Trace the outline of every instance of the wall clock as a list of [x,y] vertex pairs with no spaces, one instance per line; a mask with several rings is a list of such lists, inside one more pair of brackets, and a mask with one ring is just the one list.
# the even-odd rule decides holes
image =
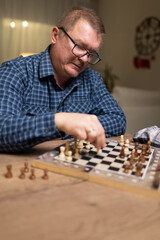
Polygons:
[[139,54],[143,56],[150,56],[155,53],[155,52],[158,48],[160,44],[160,22],[158,18],[154,17],[150,17],[146,19],[137,27],[136,32],[135,40],[135,44],[138,54]]

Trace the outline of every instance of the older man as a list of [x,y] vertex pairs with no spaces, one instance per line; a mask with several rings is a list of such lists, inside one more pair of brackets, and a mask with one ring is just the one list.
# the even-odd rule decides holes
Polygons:
[[126,120],[123,112],[106,88],[103,82],[101,75],[87,66],[90,64],[97,64],[101,59],[98,53],[105,32],[103,24],[93,10],[81,7],[70,9],[53,28],[51,38],[51,45],[43,52],[37,55],[33,55],[25,58],[21,57],[4,63],[0,68],[0,128],[1,132],[0,137],[0,151],[13,152],[22,151],[31,147],[39,143],[61,137],[66,138],[74,135],[81,139],[91,142],[98,148],[103,148],[105,145],[105,137],[122,134],[125,132]]

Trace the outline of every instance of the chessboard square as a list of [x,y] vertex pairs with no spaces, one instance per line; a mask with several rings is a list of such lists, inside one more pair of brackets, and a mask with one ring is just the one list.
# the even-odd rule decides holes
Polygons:
[[107,154],[111,151],[108,149],[109,150],[105,149],[102,149],[102,153],[100,154],[105,153],[103,154]]
[[105,157],[98,154],[97,154],[93,157],[99,159],[103,159]]
[[119,168],[119,170],[122,166],[122,163],[115,162],[111,163],[110,167],[111,166],[112,167]]
[[107,142],[107,147],[110,147],[117,146],[118,142],[109,142],[108,144]]
[[95,167],[95,169],[104,170],[108,170],[109,166],[109,165],[104,164],[100,163],[101,164],[97,164]]
[[93,157],[86,156],[82,156],[81,159],[84,160],[90,161],[89,160]]
[[112,154],[108,154],[107,158],[116,158],[117,156],[115,153],[114,155],[112,151]]
[[90,150],[89,153],[91,155],[96,155],[97,153],[97,151]]
[[94,162],[89,161],[86,165],[87,166],[93,166],[93,167],[97,165],[97,164],[98,163]]
[[115,162],[117,163],[124,164],[125,161],[124,160],[116,159]]
[[113,162],[109,161],[103,160],[102,159],[101,164],[105,165],[109,165]]
[[75,161],[76,164],[86,166],[87,161],[86,161],[82,159],[77,159],[79,160]]
[[108,154],[110,155],[112,155],[116,156],[120,154],[120,153],[119,149],[117,152],[116,149],[115,149]]
[[112,157],[107,156],[107,158],[102,159],[106,161],[113,162],[115,160],[116,156]]
[[119,168],[113,167],[111,166],[107,169],[109,170],[117,172],[119,171]]
[[90,162],[99,163],[101,162],[101,159],[96,158],[92,158],[90,161]]

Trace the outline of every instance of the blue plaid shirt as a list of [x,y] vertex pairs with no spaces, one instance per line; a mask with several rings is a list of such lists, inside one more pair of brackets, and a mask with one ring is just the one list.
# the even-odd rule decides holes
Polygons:
[[73,112],[95,114],[105,129],[106,137],[123,134],[125,132],[126,120],[123,112],[111,95],[106,89],[100,74],[88,68],[76,78],[71,79],[67,87],[63,90],[57,85],[49,55],[49,46],[45,52],[27,57],[20,57],[4,63],[0,66],[0,152],[16,152],[25,150],[39,143],[61,137],[70,137],[56,129],[54,118],[56,112]]

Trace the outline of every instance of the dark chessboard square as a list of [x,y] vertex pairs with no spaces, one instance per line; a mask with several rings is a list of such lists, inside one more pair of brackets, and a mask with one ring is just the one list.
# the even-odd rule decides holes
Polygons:
[[107,148],[114,148],[114,146],[112,145],[107,145]]
[[88,154],[92,155],[96,155],[97,153],[97,152],[92,150],[88,152],[90,153]]
[[113,167],[111,166],[107,169],[110,170],[118,172],[119,170],[119,168]]
[[108,157],[115,158],[118,156],[113,154],[108,154]]
[[109,153],[111,151],[107,150],[104,150],[103,148],[102,152],[105,153]]
[[98,164],[94,162],[89,162],[85,165],[88,166],[96,166]]
[[118,149],[114,148],[113,151],[118,152],[120,152],[120,149]]
[[115,162],[123,164],[123,163],[126,161],[117,159],[113,162]]
[[103,161],[105,160],[101,161],[101,165],[102,164],[110,165],[112,163],[108,161]]
[[83,156],[80,158],[83,160],[87,160],[87,161],[91,159],[93,157]]
[[98,155],[98,154],[94,156],[94,158],[101,159],[105,158],[103,157],[105,156]]

